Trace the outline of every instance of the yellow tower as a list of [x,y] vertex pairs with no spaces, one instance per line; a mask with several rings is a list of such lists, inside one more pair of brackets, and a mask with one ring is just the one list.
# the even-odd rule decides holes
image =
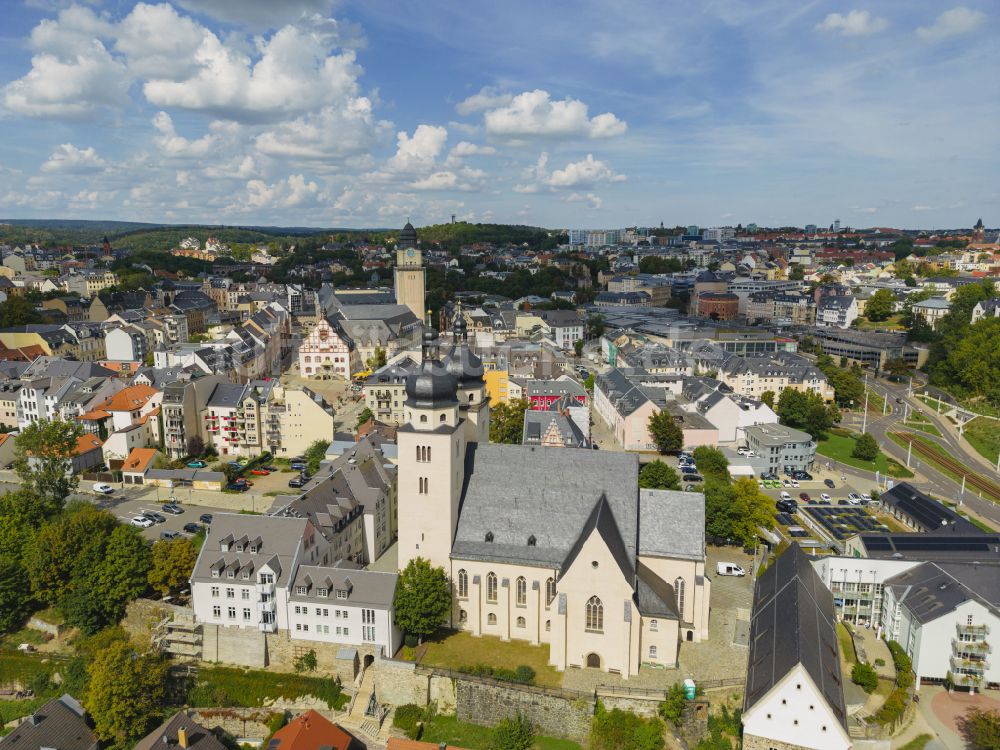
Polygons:
[[417,247],[417,235],[412,225],[408,221],[400,233],[397,245],[394,284],[397,304],[408,306],[417,318],[422,318],[425,307],[425,270],[422,264],[421,252]]

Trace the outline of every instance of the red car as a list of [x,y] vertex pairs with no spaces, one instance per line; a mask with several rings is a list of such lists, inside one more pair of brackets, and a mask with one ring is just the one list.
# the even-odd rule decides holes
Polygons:
[[800,500],[804,503],[809,503],[811,500],[809,494],[805,492],[801,492],[799,496]]
[[260,476],[268,476],[270,472],[265,469],[252,469],[249,474]]

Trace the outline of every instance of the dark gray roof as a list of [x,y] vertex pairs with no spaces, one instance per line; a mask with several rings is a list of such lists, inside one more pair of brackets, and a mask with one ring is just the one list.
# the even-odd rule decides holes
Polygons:
[[[631,566],[637,547],[637,494],[638,460],[636,454],[569,448],[555,450],[532,446],[489,444],[469,444],[467,452],[461,512],[453,550],[454,558],[511,561],[548,567],[560,568],[582,535],[599,499],[605,496]],[[533,535],[537,543],[531,546],[526,542]],[[485,542],[487,533],[493,534],[493,542]]]
[[[355,605],[370,605],[388,609],[392,604],[399,575],[395,573],[378,572],[359,569],[355,566],[340,561],[332,566],[312,566],[300,565],[293,581],[289,601],[313,601],[320,602],[337,599],[334,592],[338,590],[350,590],[347,601]],[[328,599],[317,596],[317,590],[324,587],[329,590]],[[303,595],[297,593],[297,587],[308,584],[307,594]]]
[[953,533],[972,534],[981,534],[980,529],[951,509],[921,492],[908,483],[902,482],[881,495],[881,501],[913,519],[928,531],[949,531]]
[[573,420],[558,411],[541,411],[529,409],[525,411],[522,439],[522,444],[529,445],[539,445],[542,439],[554,424],[560,435],[563,447],[572,447],[583,448],[587,447],[587,441],[582,432]]
[[[280,586],[287,586],[309,521],[305,519],[249,515],[233,513],[216,513],[191,576],[192,581],[213,581],[212,570],[220,567],[227,569],[236,564],[243,568],[259,571],[266,564],[275,572],[275,583]],[[257,553],[236,550],[234,543],[244,539],[247,543],[259,537],[262,543]],[[222,552],[221,545],[224,540],[231,546],[228,551]],[[241,574],[237,572],[236,579],[241,581]]]
[[744,706],[744,713],[762,699],[791,671],[801,664],[825,699],[834,715],[846,729],[846,715],[835,628],[836,619],[832,595],[819,578],[808,557],[794,542],[785,552],[778,556],[756,581],[750,630],[748,670]]
[[226,746],[210,731],[190,718],[184,711],[180,711],[162,724],[136,744],[133,750],[181,750],[178,738],[178,730],[183,729],[187,736],[186,749],[191,750],[225,750]]
[[705,499],[702,493],[641,488],[639,492],[639,555],[661,556],[701,560],[705,559]]
[[995,566],[968,564],[928,562],[917,566],[886,580],[885,585],[892,588],[897,598],[910,612],[917,621],[925,624],[953,611],[972,598],[1000,615],[1000,577]]
[[640,562],[637,567],[636,604],[642,616],[660,616],[679,619],[679,615],[676,608],[676,593],[672,585],[664,581]]
[[561,570],[569,570],[582,548],[584,544],[594,531],[598,533],[606,545],[626,580],[630,582],[634,580],[635,571],[633,566],[634,554],[630,554],[626,548],[606,496],[602,494],[595,505],[575,543],[567,555],[561,566]]
[[220,383],[214,390],[207,403],[206,407],[227,408],[234,408],[240,405],[242,402],[246,387],[242,385],[226,383]]
[[922,533],[868,533],[858,535],[857,539],[864,547],[864,557],[878,559],[906,559],[920,561],[947,562],[976,562],[997,565],[1000,561],[1000,534],[977,533],[957,534],[948,530]]
[[52,748],[58,750],[90,750],[97,747],[97,739],[85,720],[85,714],[79,703],[67,694],[59,698],[48,701],[7,735],[0,738],[0,747],[4,750],[39,750],[39,748]]

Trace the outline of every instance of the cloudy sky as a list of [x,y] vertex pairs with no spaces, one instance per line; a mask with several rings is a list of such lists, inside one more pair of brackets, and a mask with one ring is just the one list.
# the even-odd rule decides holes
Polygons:
[[409,216],[417,225],[457,218],[565,227],[683,224],[828,224],[837,218],[852,226],[944,227],[1000,224],[1000,74],[996,54],[1000,9],[995,0],[876,2],[861,5],[799,0],[574,0],[565,2],[400,0],[176,0],[161,4],[103,0],[3,0],[0,57],[0,218],[50,217],[205,223],[331,226],[398,226]]

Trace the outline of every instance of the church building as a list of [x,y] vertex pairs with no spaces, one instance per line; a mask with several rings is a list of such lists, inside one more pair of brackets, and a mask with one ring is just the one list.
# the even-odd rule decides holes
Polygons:
[[460,316],[453,325],[453,343],[442,352],[435,331],[424,331],[421,366],[406,381],[405,424],[398,430],[399,476],[398,489],[399,567],[420,556],[445,569],[453,585],[452,626],[475,634],[549,645],[549,663],[558,669],[593,668],[631,677],[645,665],[675,666],[682,641],[700,641],[708,637],[711,583],[706,574],[703,494],[639,489],[637,454],[572,448],[556,450],[534,445],[489,444],[489,401],[485,391],[482,361],[468,348],[466,324]]

